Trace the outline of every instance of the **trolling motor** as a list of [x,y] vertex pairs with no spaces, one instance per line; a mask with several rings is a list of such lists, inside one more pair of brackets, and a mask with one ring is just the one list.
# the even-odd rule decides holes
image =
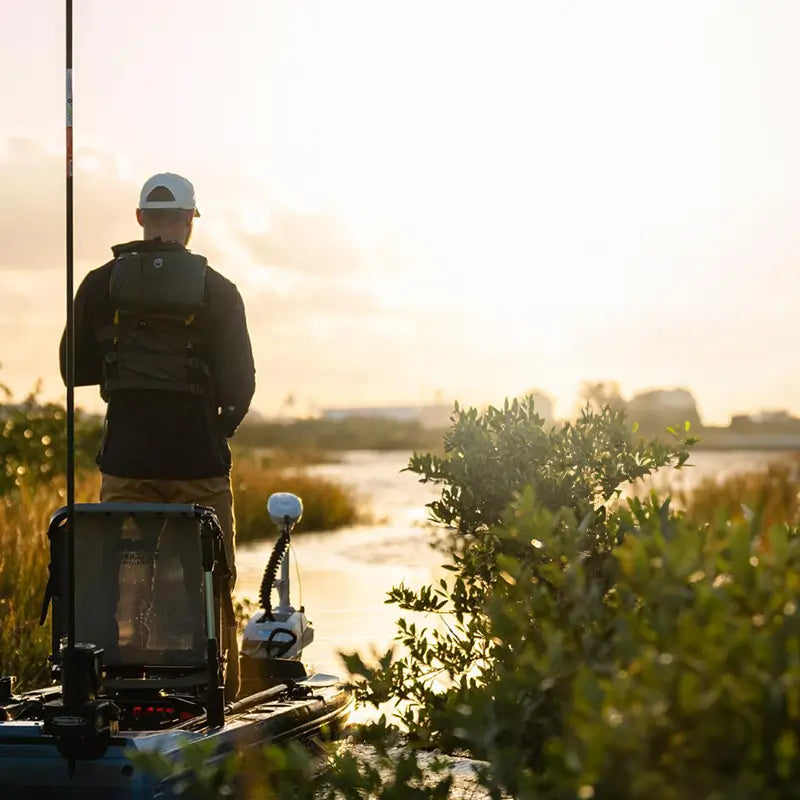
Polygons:
[[117,734],[119,723],[119,708],[108,699],[99,699],[102,689],[102,661],[103,649],[93,644],[78,643],[73,646],[63,645],[60,650],[61,662],[62,698],[43,705],[44,732],[54,738],[58,751],[69,763],[70,775],[74,770],[75,761],[101,758],[105,753],[111,738]]
[[[289,549],[291,532],[303,514],[302,500],[294,494],[282,492],[272,494],[268,499],[267,512],[281,532],[271,554],[262,579],[259,597],[261,608],[248,622],[243,635],[242,652],[242,681],[256,677],[262,682],[280,678],[306,676],[300,660],[303,649],[313,641],[314,632],[303,607],[296,609],[290,604]],[[271,596],[273,587],[278,590],[279,602],[276,607],[272,607]],[[281,578],[276,577],[279,563],[281,567]]]

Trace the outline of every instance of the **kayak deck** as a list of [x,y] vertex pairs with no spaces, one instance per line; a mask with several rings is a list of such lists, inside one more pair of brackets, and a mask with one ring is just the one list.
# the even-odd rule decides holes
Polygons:
[[10,721],[0,723],[0,797],[9,800],[60,798],[103,798],[109,800],[141,800],[170,796],[168,787],[177,776],[163,783],[132,764],[128,754],[154,752],[178,763],[182,747],[192,742],[208,741],[213,754],[206,763],[224,759],[231,751],[317,736],[337,736],[344,728],[354,705],[353,696],[339,685],[332,683],[326,686],[314,686],[314,694],[303,700],[277,699],[230,716],[222,727],[191,730],[177,728],[155,731],[125,731],[111,740],[103,758],[75,762],[73,776],[69,775],[69,764],[61,755],[51,737],[45,735],[41,721]]

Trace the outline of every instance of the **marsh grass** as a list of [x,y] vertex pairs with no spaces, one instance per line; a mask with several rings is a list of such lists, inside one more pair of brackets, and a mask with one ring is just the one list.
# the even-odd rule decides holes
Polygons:
[[789,460],[783,459],[769,463],[766,468],[737,472],[721,479],[705,478],[693,489],[679,489],[674,492],[675,501],[696,523],[715,523],[722,519],[735,523],[759,516],[762,531],[774,524],[800,524],[800,453]]
[[272,492],[291,492],[300,496],[303,502],[303,516],[298,528],[298,533],[305,531],[324,531],[368,521],[368,516],[360,511],[354,495],[351,491],[334,482],[309,474],[301,468],[262,468],[257,460],[250,459],[240,459],[234,462],[232,476],[236,521],[236,536],[237,544],[275,536],[275,528],[266,515],[266,501]]
[[[0,674],[16,676],[18,688],[29,688],[49,679],[47,659],[50,651],[50,616],[40,627],[39,620],[48,573],[49,553],[47,530],[51,515],[65,503],[64,481],[55,481],[29,489],[24,487],[4,496],[0,501]],[[99,480],[96,476],[83,476],[76,483],[76,502],[86,501],[97,495]]]
[[[21,497],[18,503],[4,502],[0,507],[0,672],[4,675],[15,675],[20,686],[29,687],[46,677],[49,648],[50,625],[39,626],[38,621],[47,575],[49,556],[46,533],[49,513],[43,491],[34,496]],[[50,490],[47,499],[53,499],[48,509],[52,512],[61,504],[56,492]]]

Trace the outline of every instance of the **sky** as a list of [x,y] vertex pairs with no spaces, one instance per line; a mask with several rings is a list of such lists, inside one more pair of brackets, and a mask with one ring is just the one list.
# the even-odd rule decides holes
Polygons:
[[[244,300],[256,362],[255,410],[275,414],[293,394],[295,413],[313,413],[324,407],[435,402],[495,403],[537,387],[554,398],[559,416],[573,413],[582,381],[616,380],[625,396],[654,387],[689,387],[706,423],[726,423],[731,414],[781,408],[800,414],[800,371],[794,367],[800,330],[800,99],[799,4],[791,0],[622,1],[346,0],[139,0],[135,3],[77,0],[74,20],[75,282],[109,259],[111,245],[139,237],[134,211],[142,182],[156,171],[180,172],[194,183],[201,213],[190,247],[237,284]],[[21,397],[40,380],[44,398],[64,397],[55,355],[65,316],[64,12],[61,0],[1,1],[4,22],[0,29],[0,277],[0,379]],[[76,399],[85,408],[101,409],[97,388],[83,388]]]

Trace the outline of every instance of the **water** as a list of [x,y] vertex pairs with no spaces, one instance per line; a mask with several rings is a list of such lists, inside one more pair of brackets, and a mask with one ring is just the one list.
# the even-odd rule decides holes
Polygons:
[[[402,581],[415,588],[441,578],[444,556],[430,546],[431,534],[425,504],[439,496],[436,486],[420,484],[416,475],[401,470],[408,464],[410,453],[400,452],[354,452],[344,454],[342,462],[312,466],[309,471],[352,488],[361,503],[379,519],[376,523],[320,533],[306,532],[294,537],[293,550],[300,577],[292,567],[292,603],[304,605],[315,629],[315,639],[304,659],[319,671],[344,675],[339,651],[356,651],[367,657],[374,651],[382,654],[392,644],[399,608],[385,603],[387,590]],[[764,468],[771,461],[790,457],[790,453],[730,451],[726,452],[697,452],[680,472],[668,470],[658,474],[657,486],[669,481],[688,490],[705,477],[723,477],[735,471]],[[272,548],[272,540],[240,546],[237,552],[238,579],[236,597],[256,600],[263,571]]]

